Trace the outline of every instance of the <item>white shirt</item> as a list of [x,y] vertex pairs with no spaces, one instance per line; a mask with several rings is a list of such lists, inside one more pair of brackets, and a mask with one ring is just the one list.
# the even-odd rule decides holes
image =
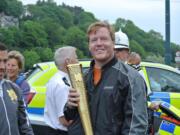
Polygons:
[[50,79],[46,85],[47,89],[46,94],[46,100],[44,113],[44,117],[46,124],[52,128],[67,131],[67,127],[64,126],[60,123],[59,118],[59,117],[64,116],[63,110],[64,108],[65,103],[67,102],[67,98],[69,93],[69,90],[70,86],[66,85],[63,80],[64,76],[69,84],[70,84],[69,78],[67,73],[63,72],[59,70],[58,71],[51,79]]

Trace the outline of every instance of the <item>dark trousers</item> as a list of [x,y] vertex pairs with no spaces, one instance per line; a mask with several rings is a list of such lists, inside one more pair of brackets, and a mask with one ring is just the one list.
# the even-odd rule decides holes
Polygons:
[[51,135],[67,135],[68,134],[67,131],[60,130],[58,129],[54,129],[50,127],[48,127],[48,134]]

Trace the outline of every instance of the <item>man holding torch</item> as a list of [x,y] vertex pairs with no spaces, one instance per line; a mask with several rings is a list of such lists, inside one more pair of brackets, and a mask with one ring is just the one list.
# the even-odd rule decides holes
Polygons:
[[[95,22],[89,26],[87,34],[88,42],[89,49],[93,57],[90,68],[85,74],[85,83],[87,92],[88,102],[93,132],[94,135],[145,135],[147,132],[148,121],[147,112],[145,86],[142,78],[137,72],[127,65],[123,64],[115,57],[114,52],[114,31],[112,27],[108,23],[104,22]],[[69,94],[68,98],[68,102],[65,107],[64,111],[66,120],[74,120],[68,127],[68,135],[84,135],[83,127],[77,110],[78,102],[81,102],[80,98],[80,94],[75,89],[71,88]]]

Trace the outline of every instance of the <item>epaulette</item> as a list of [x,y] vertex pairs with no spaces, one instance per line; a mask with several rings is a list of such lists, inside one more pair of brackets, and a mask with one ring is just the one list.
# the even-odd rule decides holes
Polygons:
[[138,71],[142,70],[139,65],[136,65],[128,63],[127,64],[132,67],[136,70]]

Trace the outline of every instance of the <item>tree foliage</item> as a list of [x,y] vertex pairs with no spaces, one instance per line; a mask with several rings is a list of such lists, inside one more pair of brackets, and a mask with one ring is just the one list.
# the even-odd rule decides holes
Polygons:
[[15,0],[7,0],[8,4],[7,8],[5,9],[5,13],[8,15],[13,16],[17,18],[21,18],[19,17],[23,14],[24,10],[22,3],[22,2]]
[[25,69],[29,68],[33,66],[33,64],[40,62],[40,55],[39,57],[38,53],[34,52],[36,51],[30,50],[31,51],[25,50],[23,53],[23,55],[25,59]]
[[41,61],[43,62],[52,61],[53,59],[54,54],[53,53],[51,49],[49,48],[48,48],[37,47],[33,49],[39,56]]
[[143,47],[136,42],[135,40],[131,40],[130,43],[130,49],[131,51],[139,53],[143,60],[146,56],[146,54]]
[[14,36],[12,31],[8,29],[2,28],[0,28],[0,41],[6,44],[8,48],[12,48],[13,46],[14,40]]
[[[146,32],[142,30],[133,23],[132,21],[123,19],[122,18],[118,18],[115,23],[114,26],[117,32],[118,31],[120,27],[124,33],[125,32],[129,38],[130,42],[130,47],[131,51],[135,51],[139,53],[143,59],[146,59],[148,56],[148,61],[151,57],[153,61],[155,56],[157,59],[162,59],[160,60],[158,61],[164,60],[160,57],[164,58],[165,48],[165,40],[164,42],[163,37],[160,33],[153,30],[151,30],[148,32]],[[173,43],[171,43],[171,57],[174,58],[175,49],[176,50],[180,50],[180,46],[177,45]],[[174,59],[171,59],[171,62],[174,62]]]
[[22,45],[25,48],[40,47],[48,47],[47,33],[45,31],[43,26],[36,22],[30,21],[26,21],[22,23],[21,28],[23,35],[23,40],[24,38]]
[[0,0],[0,14],[2,12],[6,14],[6,15],[13,16],[17,18],[20,18],[21,14],[22,15],[24,11],[24,9],[22,4],[23,3],[17,0]]
[[[53,60],[53,56],[56,49],[60,47],[69,45],[77,48],[77,54],[80,59],[87,58],[91,57],[89,51],[86,36],[87,29],[90,24],[99,20],[92,13],[84,11],[84,9],[76,6],[72,7],[64,4],[58,5],[52,0],[38,0],[36,4],[31,4],[24,6],[17,0],[0,0],[0,11],[7,15],[10,15],[19,18],[20,23],[19,27],[12,26],[7,29],[0,27],[0,41],[5,43],[10,51],[14,49],[21,51],[25,57],[26,61],[25,64],[26,68],[30,68],[35,63],[40,62],[49,61]],[[113,25],[116,32],[120,29],[127,34],[130,42],[130,50],[139,53],[143,59],[154,61],[162,63],[164,59],[165,47],[165,42],[162,35],[160,33],[153,30],[146,32],[141,29],[134,24],[131,20],[127,20],[122,18],[117,18],[116,22]],[[171,43],[171,62],[174,63],[174,56],[175,52],[180,50],[180,48],[177,44]]]
[[79,28],[76,26],[72,26],[74,27],[70,27],[67,31],[67,32],[65,40],[65,44],[69,45],[74,46],[79,49],[83,51],[85,56],[86,53],[87,55],[88,48],[86,38],[86,34]]
[[0,13],[3,12],[5,12],[6,8],[7,8],[8,4],[7,0],[0,0]]
[[164,57],[160,56],[157,56],[153,54],[151,55],[150,55],[144,60],[148,61],[160,63],[164,64],[165,62],[165,61]]
[[66,31],[60,24],[56,23],[50,18],[45,18],[41,20],[40,24],[42,24],[44,26],[45,30],[45,31],[47,34],[47,38],[49,46],[52,48],[56,45],[61,44],[65,43],[64,42],[64,38],[65,38]]

